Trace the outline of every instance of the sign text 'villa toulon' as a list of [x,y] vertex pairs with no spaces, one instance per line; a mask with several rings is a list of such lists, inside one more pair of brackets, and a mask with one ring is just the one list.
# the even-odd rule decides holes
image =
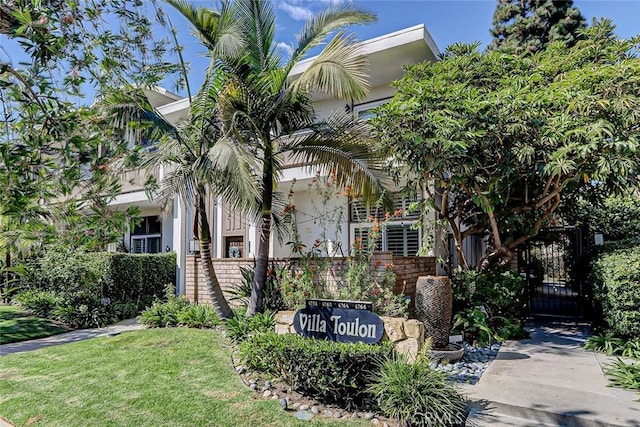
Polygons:
[[370,311],[371,307],[370,303],[353,301],[313,300],[308,300],[306,308],[296,311],[294,318],[294,327],[297,333],[304,336],[341,342],[362,342],[372,344],[378,342],[382,337],[384,330],[384,326],[380,317]]

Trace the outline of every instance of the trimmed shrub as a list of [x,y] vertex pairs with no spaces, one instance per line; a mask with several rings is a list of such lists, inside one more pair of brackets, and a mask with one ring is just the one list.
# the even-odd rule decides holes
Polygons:
[[594,295],[602,310],[602,316],[609,331],[618,337],[631,339],[640,337],[640,245],[624,249],[616,249],[600,255],[592,265],[592,276],[594,283]]
[[175,283],[176,277],[176,253],[150,254],[129,254],[115,253],[113,254],[101,254],[102,256],[107,255],[108,263],[108,295],[119,301],[135,302],[141,308],[148,306],[154,299],[163,295],[165,284],[170,283]]
[[466,405],[465,400],[447,380],[447,375],[443,372],[436,371],[429,368],[429,359],[423,356],[419,356],[415,363],[408,363],[405,357],[398,355],[396,357],[382,361],[379,366],[376,375],[372,376],[369,391],[374,395],[380,409],[385,415],[397,419],[402,426],[431,426],[435,427],[450,426],[464,426],[466,418]]
[[13,301],[18,303],[22,309],[29,313],[33,314],[40,317],[49,317],[55,309],[58,303],[59,298],[52,292],[34,289],[26,291],[16,296]]
[[138,254],[102,253],[75,251],[53,246],[49,248],[38,258],[32,260],[25,265],[25,273],[22,279],[28,289],[40,289],[54,292],[65,299],[80,292],[88,292],[98,299],[107,298],[114,303],[135,303],[138,311],[152,303],[154,299],[163,295],[163,288],[168,283],[175,283],[176,258],[174,253],[162,254]]
[[251,336],[241,344],[240,349],[248,367],[281,378],[295,390],[326,403],[337,403],[360,406],[364,398],[371,396],[367,390],[370,380],[381,360],[391,357],[393,350],[389,342],[378,345],[340,343],[306,338],[292,334],[279,335],[273,332]]

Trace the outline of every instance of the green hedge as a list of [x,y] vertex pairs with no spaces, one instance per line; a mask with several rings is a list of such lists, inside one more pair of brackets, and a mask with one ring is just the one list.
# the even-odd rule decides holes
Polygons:
[[295,390],[326,403],[362,404],[364,398],[372,396],[367,390],[373,375],[377,371],[381,361],[391,357],[393,349],[389,342],[377,345],[342,343],[305,338],[299,335],[289,334],[278,335],[271,332],[250,337],[241,344],[241,351],[248,367],[281,378]]
[[155,298],[164,296],[164,285],[175,283],[176,258],[174,253],[162,254],[144,254],[98,253],[66,250],[55,247],[49,249],[38,258],[27,263],[23,277],[23,284],[26,288],[51,291],[63,295],[75,295],[79,293],[88,293],[100,299],[108,298],[115,303],[135,303],[139,310],[151,304]]
[[594,294],[597,302],[600,306],[603,318],[610,332],[617,336],[625,338],[640,338],[640,245],[632,247],[612,250],[605,253],[601,253],[592,265],[592,276],[594,283]]

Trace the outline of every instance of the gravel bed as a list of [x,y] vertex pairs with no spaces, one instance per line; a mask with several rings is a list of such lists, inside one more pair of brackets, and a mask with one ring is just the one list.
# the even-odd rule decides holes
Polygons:
[[430,364],[430,368],[440,371],[446,372],[450,381],[457,383],[463,383],[476,384],[479,380],[481,376],[496,356],[500,347],[500,343],[496,343],[483,347],[478,347],[470,345],[467,343],[462,343],[464,350],[464,354],[462,359],[456,362],[450,363],[448,361],[434,362]]

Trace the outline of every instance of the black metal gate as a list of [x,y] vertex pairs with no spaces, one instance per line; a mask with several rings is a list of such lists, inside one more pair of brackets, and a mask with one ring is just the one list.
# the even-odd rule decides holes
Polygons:
[[520,272],[527,280],[529,299],[529,310],[532,315],[546,315],[562,317],[589,318],[591,313],[592,299],[592,293],[587,281],[589,245],[588,234],[585,229],[577,227],[563,227],[542,229],[537,236],[526,243],[518,253],[518,267]]

